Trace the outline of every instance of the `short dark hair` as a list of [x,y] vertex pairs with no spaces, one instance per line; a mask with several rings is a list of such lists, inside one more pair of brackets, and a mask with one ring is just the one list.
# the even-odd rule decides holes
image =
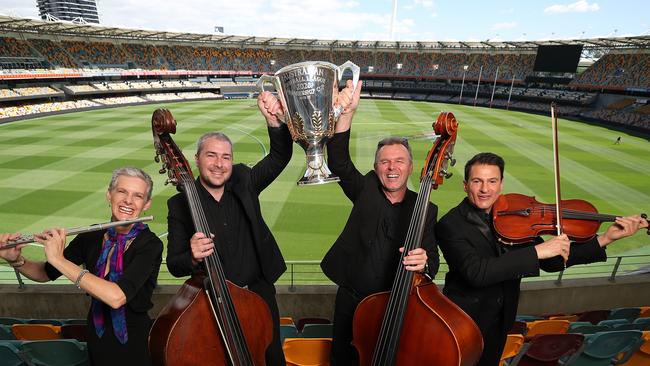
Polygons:
[[470,171],[472,166],[477,165],[491,165],[499,167],[502,180],[505,166],[504,159],[498,155],[490,152],[483,152],[478,154],[473,157],[465,164],[464,173],[464,180],[468,182]]
[[409,160],[411,163],[413,159],[412,156],[412,151],[407,138],[401,137],[394,136],[388,137],[383,139],[378,142],[377,147],[375,154],[375,158],[374,163],[375,167],[378,163],[379,153],[382,147],[392,145],[400,145],[404,146],[407,150],[409,155]]

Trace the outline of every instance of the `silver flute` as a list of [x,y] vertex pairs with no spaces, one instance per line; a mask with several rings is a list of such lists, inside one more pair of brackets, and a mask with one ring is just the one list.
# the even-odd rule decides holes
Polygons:
[[[88,225],[90,226],[72,228],[66,229],[66,236],[75,235],[82,233],[98,231],[118,226],[122,226],[147,221],[152,221],[155,216],[145,216],[136,219],[110,222]],[[35,234],[30,235],[23,235],[8,241],[6,245],[0,247],[0,250],[13,248],[21,244],[30,243],[35,242]]]

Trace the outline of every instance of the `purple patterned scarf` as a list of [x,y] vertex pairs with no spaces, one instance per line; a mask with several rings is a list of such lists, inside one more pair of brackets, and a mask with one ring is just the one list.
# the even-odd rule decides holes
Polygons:
[[[141,222],[135,224],[127,234],[118,234],[115,228],[109,228],[106,233],[101,252],[96,264],[96,270],[95,275],[103,279],[106,271],[106,265],[109,264],[108,280],[115,283],[120,279],[123,273],[123,257],[125,249],[127,243],[135,238],[147,225]],[[125,344],[128,340],[125,315],[125,306],[121,306],[119,309],[110,309],[114,334],[121,343]],[[108,306],[93,297],[91,307],[92,316],[97,336],[100,338],[104,335],[104,307]],[[113,250],[109,261],[108,256],[114,246],[117,249]]]

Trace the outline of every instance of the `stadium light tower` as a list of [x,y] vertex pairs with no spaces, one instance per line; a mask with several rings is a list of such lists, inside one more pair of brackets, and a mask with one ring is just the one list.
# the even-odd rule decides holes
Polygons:
[[[463,75],[462,79],[461,88],[459,99],[459,104],[463,103],[462,102],[462,98],[464,86],[464,84],[467,68],[468,70],[468,65],[464,65],[463,68]],[[435,65],[434,69],[437,69],[437,66],[439,65]]]
[[393,0],[392,3],[393,4],[392,9],[392,14],[391,18],[389,34],[389,38],[390,40],[394,40],[394,28],[396,19],[397,9],[397,0]]

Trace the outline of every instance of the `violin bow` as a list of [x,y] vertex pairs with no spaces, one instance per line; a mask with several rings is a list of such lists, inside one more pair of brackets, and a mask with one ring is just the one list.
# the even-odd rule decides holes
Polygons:
[[[555,193],[556,219],[556,232],[558,236],[562,234],[562,214],[561,199],[560,176],[559,147],[558,149],[558,133],[556,103],[552,101],[551,106],[552,134],[553,146],[554,168]],[[564,261],[564,267],[566,270],[566,261]]]
[[561,201],[560,174],[559,158],[558,137],[558,130],[557,121],[556,106],[554,102],[551,102],[551,109],[552,131],[554,166],[555,194],[556,208],[556,228],[558,236],[562,234]]

